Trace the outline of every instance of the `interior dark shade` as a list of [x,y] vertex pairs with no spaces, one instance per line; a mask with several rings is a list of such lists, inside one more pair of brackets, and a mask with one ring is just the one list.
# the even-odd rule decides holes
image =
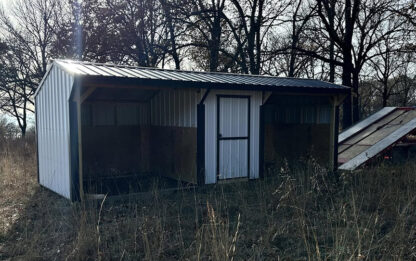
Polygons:
[[300,161],[309,159],[313,159],[323,166],[327,167],[330,150],[330,102],[328,97],[322,96],[311,97],[309,96],[298,96],[272,95],[264,106],[264,126],[263,130],[264,140],[264,168],[280,168],[286,161],[291,165],[295,165]]
[[110,96],[114,93],[114,89],[104,90],[97,89],[82,106],[82,126],[83,178],[85,191],[92,193],[122,193],[152,189],[155,182],[164,187],[169,186],[175,186],[180,182],[192,184],[197,184],[196,166],[197,140],[197,127],[161,126],[153,125],[150,118],[150,99],[158,92],[152,91],[146,91],[132,92],[138,97],[130,96],[135,101],[125,102],[119,96],[115,102],[110,101]]

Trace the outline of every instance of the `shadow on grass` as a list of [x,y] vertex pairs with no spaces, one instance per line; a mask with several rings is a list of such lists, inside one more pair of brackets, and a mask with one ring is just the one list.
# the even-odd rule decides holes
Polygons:
[[[15,223],[0,240],[1,248],[0,259],[17,258],[24,260],[110,260],[114,259],[133,260],[167,260],[198,259],[227,260],[237,256],[241,258],[255,255],[260,258],[267,252],[262,241],[272,236],[273,231],[263,231],[269,227],[257,225],[263,223],[268,224],[273,220],[273,216],[266,213],[273,202],[270,193],[272,188],[278,187],[275,180],[270,178],[269,182],[248,182],[193,188],[178,186],[176,190],[162,190],[154,189],[148,193],[134,194],[106,198],[104,201],[89,201],[73,204],[50,191],[37,186],[31,198],[24,205]],[[281,235],[278,245],[287,246]],[[276,256],[275,250],[268,250],[270,256]]]
[[0,259],[6,259],[11,258],[19,260],[44,260],[48,257],[53,257],[57,260],[62,260],[63,256],[61,254],[66,252],[72,247],[72,243],[76,233],[76,219],[74,219],[74,213],[71,204],[66,200],[52,192],[39,186],[37,186],[34,190],[30,199],[23,203],[18,212],[18,218],[8,230],[9,231],[0,238]]

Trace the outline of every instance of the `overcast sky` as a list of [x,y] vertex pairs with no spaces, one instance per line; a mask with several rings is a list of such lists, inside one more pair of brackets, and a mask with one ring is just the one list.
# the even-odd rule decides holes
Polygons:
[[0,0],[1,5],[5,7],[6,11],[7,9],[11,4],[14,0]]

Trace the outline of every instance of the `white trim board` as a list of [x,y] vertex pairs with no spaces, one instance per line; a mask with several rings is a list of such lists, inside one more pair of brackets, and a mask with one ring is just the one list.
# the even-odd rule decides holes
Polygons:
[[340,166],[339,169],[344,170],[353,170],[355,169],[387,148],[415,129],[416,129],[416,118],[415,118],[398,129],[363,152],[347,162]]

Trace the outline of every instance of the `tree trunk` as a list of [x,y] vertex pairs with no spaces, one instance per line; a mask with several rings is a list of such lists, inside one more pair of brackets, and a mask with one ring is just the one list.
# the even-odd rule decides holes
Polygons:
[[343,63],[342,84],[349,87],[353,87],[349,95],[344,103],[343,128],[346,128],[352,125],[354,121],[354,115],[358,105],[358,101],[357,96],[353,97],[352,94],[358,90],[358,85],[354,88],[352,81],[352,75],[354,71],[352,52],[353,48],[352,42],[354,30],[354,26],[356,19],[356,14],[355,12],[358,7],[360,3],[360,0],[354,0],[354,6],[351,5],[351,0],[345,0],[345,10],[344,14],[345,20],[345,32],[343,41],[342,46],[343,59]]
[[294,48],[295,48],[293,43],[292,41],[292,46],[290,56],[289,68],[288,77],[294,77],[295,73],[295,68],[296,56],[296,52]]
[[296,52],[296,50],[298,39],[296,32],[296,25],[295,18],[294,16],[292,23],[292,39],[290,55],[289,68],[288,76],[290,77],[294,77],[295,73]]
[[26,134],[26,126],[22,125],[24,126],[19,126],[21,131],[22,138],[25,138]]
[[[345,86],[352,87],[352,81],[352,77],[351,76],[353,71],[352,58],[351,52],[347,51],[346,52],[344,51],[343,53],[344,59],[342,77],[342,84]],[[343,104],[343,129],[344,129],[352,125],[353,121],[353,116],[352,97],[351,92],[349,93]]]
[[176,40],[173,26],[171,22],[169,24],[169,28],[171,43],[172,46],[171,47],[172,49],[171,54],[173,58],[175,65],[175,69],[179,70],[180,68],[180,61],[176,46]]
[[[331,37],[330,41],[329,50],[329,55],[330,61],[329,65],[330,67],[329,76],[329,80],[330,82],[334,82],[335,80],[335,62],[334,64],[335,58],[335,43],[333,39]],[[332,0],[330,2],[330,9],[328,13],[328,17],[330,29],[335,31],[334,23],[335,7],[335,2],[336,1]]]
[[210,50],[210,56],[209,60],[210,72],[214,72],[218,70],[219,62],[219,54],[221,35],[222,31],[221,29],[220,18],[218,14],[214,19],[211,34],[211,40],[209,46],[211,47]]
[[360,118],[359,103],[359,91],[358,93],[359,87],[359,69],[353,73],[353,88],[352,107],[353,115],[352,119],[352,123],[354,123],[358,122]]
[[177,50],[176,40],[175,31],[172,19],[171,12],[170,14],[171,7],[167,5],[166,1],[164,0],[160,0],[164,13],[166,17],[167,26],[169,31],[171,46],[171,54],[175,64],[175,69],[180,69],[180,61],[179,56]]
[[385,107],[387,106],[387,96],[386,98],[384,94],[383,97],[382,106]]
[[330,65],[329,76],[329,82],[335,83],[335,65],[334,61],[335,57],[334,52],[334,41],[332,40],[330,41],[329,56],[330,60],[329,67]]

